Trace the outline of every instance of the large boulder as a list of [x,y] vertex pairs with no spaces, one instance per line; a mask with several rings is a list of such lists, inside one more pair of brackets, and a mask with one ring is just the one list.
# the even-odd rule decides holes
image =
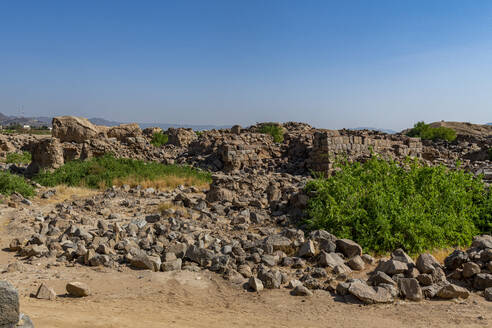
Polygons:
[[440,298],[445,299],[449,299],[460,298],[464,299],[468,298],[470,293],[464,288],[453,284],[449,284],[442,287],[438,290],[437,295]]
[[168,140],[168,144],[171,144],[180,147],[187,147],[191,142],[196,140],[198,138],[196,133],[192,129],[180,128],[170,128],[167,130]]
[[49,138],[47,139],[43,139],[36,143],[31,148],[32,161],[28,168],[28,172],[33,174],[38,172],[43,169],[56,169],[64,164],[64,151],[62,145],[58,139]]
[[66,285],[66,289],[69,295],[75,297],[85,297],[90,295],[91,293],[89,286],[87,284],[80,282],[71,282]]
[[401,296],[408,300],[415,301],[417,302],[422,300],[423,298],[423,294],[421,289],[417,280],[413,278],[402,278],[398,279],[398,286],[400,290]]
[[428,253],[422,253],[417,259],[416,265],[419,272],[426,274],[429,274],[435,271],[436,268],[440,267],[440,265],[438,261],[434,258],[434,256]]
[[473,241],[471,247],[476,248],[481,250],[487,248],[492,249],[492,236],[490,235],[482,235],[480,236],[475,236],[473,239]]
[[366,304],[385,303],[390,303],[394,301],[393,297],[389,291],[385,288],[378,287],[374,288],[361,281],[356,281],[351,283],[349,289],[348,287],[348,292],[357,298],[361,301]]
[[6,136],[2,135],[0,135],[0,150],[9,153],[7,152],[12,152],[16,150],[16,147],[10,142]]
[[336,240],[336,244],[337,250],[344,254],[347,258],[350,258],[357,255],[361,256],[362,254],[362,247],[353,241],[348,239],[338,239],[340,240]]
[[142,136],[142,131],[137,123],[133,123],[129,124],[121,124],[121,125],[109,128],[107,132],[107,136],[111,138],[115,138],[120,141],[126,141],[127,138],[132,137],[138,137]]
[[342,265],[344,264],[344,260],[336,253],[329,253],[322,251],[319,256],[318,261],[318,265],[322,267],[329,267],[333,268],[337,266],[338,265]]
[[54,117],[52,121],[52,136],[58,138],[62,142],[70,142],[83,143],[84,141],[92,139],[98,137],[101,133],[104,134],[103,130],[98,128],[97,126],[91,123],[88,119],[79,117],[69,116],[62,116],[58,117]]
[[9,327],[13,326],[18,323],[19,319],[19,298],[18,293],[14,287],[10,283],[6,281],[0,281],[0,327]]

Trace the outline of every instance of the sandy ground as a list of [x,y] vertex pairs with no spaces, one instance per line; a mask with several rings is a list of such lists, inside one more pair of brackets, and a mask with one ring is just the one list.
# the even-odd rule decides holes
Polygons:
[[[21,296],[21,311],[28,314],[32,319],[36,327],[146,327],[342,327],[492,327],[492,303],[475,294],[465,301],[425,301],[421,303],[401,302],[389,305],[366,306],[353,303],[345,303],[343,298],[338,298],[328,292],[316,291],[313,297],[294,297],[289,295],[288,290],[266,290],[260,293],[247,292],[242,287],[231,283],[212,273],[204,271],[197,273],[185,271],[165,273],[125,269],[121,272],[104,268],[93,268],[80,266],[66,267],[45,260],[24,264],[21,272],[1,273],[1,278],[11,281],[18,289]],[[8,229],[7,224],[17,217],[18,209],[10,209],[0,204],[0,245],[3,250],[17,233]],[[70,281],[83,281],[91,287],[92,295],[86,298],[77,299],[65,296],[65,284]],[[44,281],[59,295],[56,301],[40,300],[30,297]],[[0,268],[5,269],[9,263],[20,261],[11,253],[0,250]]]

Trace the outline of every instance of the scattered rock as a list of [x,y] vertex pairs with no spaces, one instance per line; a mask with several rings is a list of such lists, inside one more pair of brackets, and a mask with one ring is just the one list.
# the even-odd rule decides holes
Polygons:
[[437,295],[440,298],[445,299],[449,299],[460,298],[465,299],[469,297],[469,291],[464,288],[457,286],[453,284],[449,284],[442,287],[438,290]]
[[293,290],[291,293],[294,296],[312,296],[313,294],[310,290],[302,285],[297,285]]
[[416,266],[419,271],[424,274],[428,274],[432,273],[435,269],[436,267],[440,267],[440,265],[438,261],[432,255],[428,253],[423,253],[425,254],[420,254],[418,258],[417,259]]
[[262,291],[264,288],[262,281],[257,278],[253,277],[250,277],[248,284],[249,288],[257,292]]
[[322,251],[319,256],[318,263],[320,266],[325,267],[329,267],[333,268],[337,266],[338,265],[343,265],[344,261],[338,254],[334,253],[327,253],[323,251]]
[[372,285],[377,286],[381,284],[389,284],[397,287],[397,283],[389,276],[385,273],[381,271],[378,271],[371,275],[367,282]]
[[453,270],[461,267],[464,263],[468,261],[468,255],[464,252],[460,250],[455,250],[454,252],[447,257],[445,259],[444,263],[446,268]]
[[479,273],[480,273],[481,270],[479,265],[473,262],[468,262],[463,265],[463,269],[462,274],[464,278],[470,278]]
[[492,287],[492,274],[481,273],[476,275],[475,276],[473,286],[475,289],[480,290],[484,290],[487,288]]
[[36,298],[40,299],[49,300],[55,300],[56,298],[56,294],[53,289],[47,286],[46,284],[42,283],[38,289],[36,294]]
[[298,252],[298,256],[301,257],[310,257],[315,256],[316,250],[315,251],[315,246],[312,240],[310,240],[301,245],[301,246]]
[[89,286],[87,284],[80,282],[71,282],[66,285],[66,289],[69,295],[76,297],[85,297],[90,295],[91,294]]
[[398,285],[402,296],[406,299],[417,302],[422,300],[423,296],[422,291],[417,280],[413,278],[399,278],[398,281]]
[[338,239],[337,241],[336,239],[336,244],[337,250],[341,250],[339,251],[344,254],[346,257],[351,258],[355,256],[361,256],[362,254],[362,247],[353,241],[348,239]]
[[491,287],[484,289],[484,296],[486,300],[491,301],[492,301],[492,287]]
[[351,283],[349,289],[348,287],[348,292],[357,298],[361,301],[366,304],[386,303],[390,303],[394,300],[391,294],[387,289],[383,288],[376,287],[376,289],[360,281],[356,281]]
[[361,256],[357,255],[350,259],[347,263],[349,267],[353,270],[359,271],[364,270],[365,266],[365,264]]
[[408,268],[407,264],[397,260],[391,259],[389,260],[381,260],[375,270],[377,273],[377,271],[381,271],[389,275],[392,275],[407,272]]

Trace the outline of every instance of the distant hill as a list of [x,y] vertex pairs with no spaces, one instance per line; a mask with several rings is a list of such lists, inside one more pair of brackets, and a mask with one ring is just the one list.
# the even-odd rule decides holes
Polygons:
[[397,131],[390,129],[377,128],[371,127],[357,127],[349,130],[367,130],[378,131],[390,134],[394,134],[398,132]]
[[[0,113],[0,125],[7,126],[17,124],[24,125],[28,125],[32,127],[51,126],[52,117],[48,117],[44,116],[36,117],[10,116]],[[194,125],[186,124],[164,123],[138,123],[141,128],[144,129],[148,127],[159,127],[165,130],[172,127],[175,128],[191,128],[195,130],[202,130],[219,129],[230,128],[232,125],[217,126],[219,125]],[[107,120],[102,118],[90,118],[89,121],[96,125],[113,126],[117,126],[126,122],[120,122]]]
[[148,127],[159,127],[163,129],[163,130],[167,130],[169,128],[190,128],[194,130],[199,130],[199,131],[203,130],[220,129],[232,128],[232,125],[200,125],[180,124],[158,123],[138,123],[141,128],[144,129]]
[[[136,123],[143,129],[150,127],[159,127],[164,130],[171,128],[190,128],[194,130],[204,130],[219,129],[230,128],[232,125],[217,126],[219,125],[196,125],[184,124],[162,123]],[[88,120],[94,124],[98,125],[111,126],[117,126],[125,123],[123,122],[110,121],[105,119],[99,118],[92,118]]]
[[428,124],[432,127],[446,127],[455,130],[458,135],[463,135],[484,136],[492,136],[492,124],[474,124],[467,122],[458,122],[442,121],[438,121],[440,122],[435,122]]

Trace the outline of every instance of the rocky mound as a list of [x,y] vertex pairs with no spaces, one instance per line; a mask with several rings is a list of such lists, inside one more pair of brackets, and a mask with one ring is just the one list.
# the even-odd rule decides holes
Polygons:
[[435,122],[430,124],[431,127],[443,127],[450,128],[456,131],[457,135],[469,136],[482,137],[492,137],[492,125],[485,125],[475,124],[464,122],[457,122],[441,121],[439,122]]

